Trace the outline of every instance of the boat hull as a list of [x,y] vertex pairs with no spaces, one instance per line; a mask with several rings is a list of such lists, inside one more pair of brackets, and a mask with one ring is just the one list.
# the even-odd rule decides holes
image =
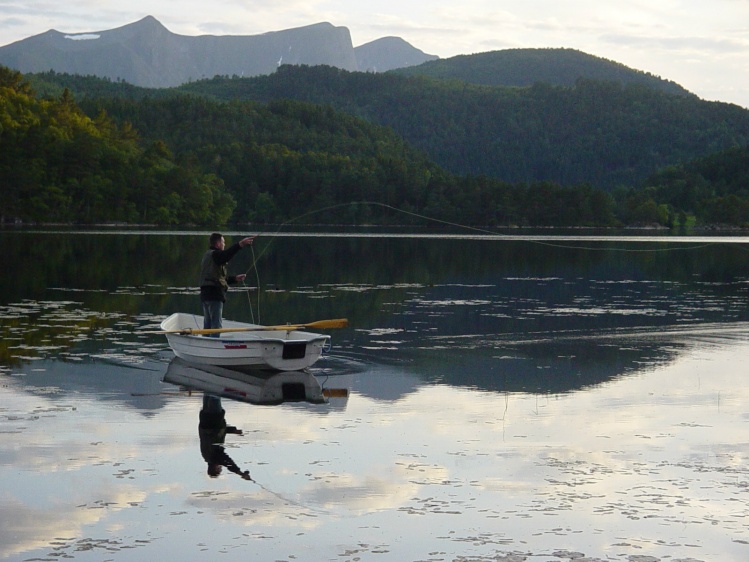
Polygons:
[[[330,341],[330,336],[297,330],[264,330],[250,331],[263,326],[224,320],[223,328],[247,329],[247,331],[219,333],[217,337],[192,334],[166,333],[167,340],[176,356],[188,362],[205,365],[239,367],[285,371],[294,371],[306,368],[317,362]],[[203,316],[175,312],[161,323],[161,329],[166,332],[203,328]]]

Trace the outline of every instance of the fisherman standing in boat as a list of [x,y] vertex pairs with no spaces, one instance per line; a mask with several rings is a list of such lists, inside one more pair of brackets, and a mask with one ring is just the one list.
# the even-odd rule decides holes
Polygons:
[[246,278],[245,274],[228,276],[227,263],[245,246],[252,244],[254,237],[247,237],[226,248],[224,236],[220,233],[213,232],[209,240],[210,248],[203,256],[201,264],[200,293],[204,317],[204,329],[222,329],[222,322],[223,306],[226,300],[229,285],[241,282]]

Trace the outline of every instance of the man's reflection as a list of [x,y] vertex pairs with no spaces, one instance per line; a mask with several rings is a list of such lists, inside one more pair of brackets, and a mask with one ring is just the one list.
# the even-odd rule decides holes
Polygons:
[[220,397],[206,393],[204,393],[202,410],[199,415],[199,432],[201,453],[207,464],[207,472],[210,477],[215,478],[221,474],[223,467],[247,480],[251,480],[249,470],[242,471],[224,450],[224,442],[227,433],[242,435],[242,430],[235,427],[227,425],[225,418],[225,411],[222,406]]

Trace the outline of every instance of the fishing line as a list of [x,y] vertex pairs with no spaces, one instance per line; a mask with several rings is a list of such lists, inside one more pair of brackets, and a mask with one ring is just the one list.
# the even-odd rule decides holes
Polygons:
[[311,507],[300,502],[285,497],[279,493],[273,491],[258,482],[251,477],[249,477],[248,480],[253,483],[266,492],[279,499],[284,502],[297,507],[303,508],[310,511],[314,513],[325,514],[329,514],[329,511]]
[[[499,233],[494,230],[449,221],[394,207],[388,204],[374,201],[353,201],[355,202],[340,203],[313,210],[299,215],[280,224],[260,253],[256,256],[253,246],[252,251],[253,258],[252,262],[245,272],[247,274],[251,269],[255,269],[258,289],[257,303],[258,313],[258,323],[260,320],[260,281],[257,263],[265,254],[284,227],[307,217],[329,211],[358,205],[380,207],[408,216],[460,229],[507,239],[515,239],[514,235]],[[529,243],[551,248],[592,251],[599,251],[633,253],[662,253],[678,251],[690,251],[704,248],[719,243],[711,242],[688,246],[648,249],[637,249],[607,246],[586,246],[571,244],[567,244],[538,240],[519,240]],[[248,291],[248,299],[252,313],[252,305]]]
[[[513,235],[504,234],[488,229],[466,225],[438,219],[421,214],[399,209],[383,203],[373,202],[360,202],[360,204],[365,204],[379,206],[404,214],[430,221],[494,236],[513,239]],[[525,240],[525,242],[556,248],[569,249],[581,249],[591,251],[612,251],[635,252],[654,252],[673,251],[697,249],[711,245],[711,243],[687,247],[643,250],[639,250],[623,248],[608,248],[588,247],[576,245],[570,245],[548,242],[537,240]]]
[[[252,256],[252,264],[246,271],[245,276],[253,268],[255,269],[257,288],[257,309],[258,317],[257,322],[260,323],[260,281],[258,268],[256,267],[257,259],[255,256],[254,244],[250,245]],[[246,290],[247,297],[250,310],[251,323],[256,323],[254,315],[250,292],[250,289],[243,280],[242,283]]]
[[[255,256],[254,245],[251,245],[253,261],[246,270],[245,275],[253,268],[256,274],[258,295],[257,294],[258,320],[258,324],[260,321],[260,297],[261,291],[259,273],[257,266],[258,261],[267,251],[275,239],[284,227],[305,217],[339,208],[346,207],[358,204],[354,202],[333,205],[307,212],[291,219],[280,224],[276,231],[270,237],[269,241],[263,248],[259,255]],[[243,281],[243,285],[248,289],[247,293],[252,315],[252,305],[249,293],[249,289]],[[367,204],[365,201],[361,204]]]
[[[514,235],[500,233],[486,228],[472,226],[436,218],[419,213],[397,208],[385,203],[369,201],[355,201],[332,205],[304,213],[280,224],[277,230],[272,234],[269,242],[257,257],[257,261],[264,255],[273,241],[285,226],[309,216],[341,208],[360,205],[381,207],[405,215],[440,224],[478,233],[502,238],[513,239]],[[652,253],[700,249],[717,243],[710,242],[702,244],[672,248],[646,249],[635,249],[612,247],[596,247],[557,243],[538,240],[522,240],[526,242],[550,247],[568,249],[579,249],[591,251],[612,251]],[[255,260],[246,271],[257,265]]]

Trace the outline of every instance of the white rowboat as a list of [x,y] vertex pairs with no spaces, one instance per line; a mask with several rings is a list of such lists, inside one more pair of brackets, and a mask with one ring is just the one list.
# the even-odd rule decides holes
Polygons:
[[192,331],[200,331],[203,327],[203,316],[184,313],[175,313],[164,320],[159,327],[165,332],[169,344],[176,356],[188,362],[205,365],[242,367],[286,371],[300,370],[309,367],[319,360],[324,350],[329,346],[330,336],[303,331],[290,326],[288,331],[275,326],[270,329],[266,326],[223,320],[223,328],[232,331],[218,333],[215,337],[188,333]]

